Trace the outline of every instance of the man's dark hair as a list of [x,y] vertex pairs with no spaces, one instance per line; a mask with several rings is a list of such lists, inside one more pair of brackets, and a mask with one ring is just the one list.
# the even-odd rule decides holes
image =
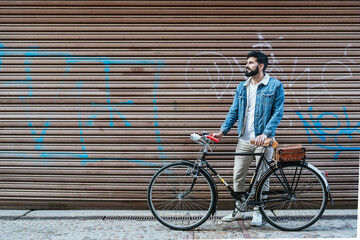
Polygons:
[[252,51],[248,53],[247,58],[248,60],[251,56],[252,57],[256,58],[258,63],[260,64],[264,64],[263,72],[264,70],[264,73],[268,65],[268,59],[267,55],[259,51]]

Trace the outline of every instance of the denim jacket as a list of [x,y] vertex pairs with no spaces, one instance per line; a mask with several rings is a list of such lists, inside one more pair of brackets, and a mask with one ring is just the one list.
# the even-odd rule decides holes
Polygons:
[[[275,131],[283,116],[285,95],[282,83],[277,79],[269,77],[269,81],[262,81],[259,85],[257,90],[254,120],[255,136],[263,134],[267,135],[267,137],[275,137]],[[247,109],[247,87],[252,79],[248,79],[247,81],[240,83],[237,87],[232,105],[224,122],[221,127],[220,131],[226,135],[230,130],[234,124],[238,121],[238,133],[240,138],[244,132],[245,126],[245,117]]]

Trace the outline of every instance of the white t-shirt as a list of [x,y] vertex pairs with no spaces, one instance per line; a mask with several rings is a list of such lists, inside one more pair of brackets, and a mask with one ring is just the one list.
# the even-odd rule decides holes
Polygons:
[[246,141],[250,141],[251,139],[255,139],[254,119],[255,111],[256,99],[257,91],[259,84],[253,85],[251,80],[247,89],[247,96],[248,100],[247,105],[248,103],[246,114],[246,119],[244,132],[242,136],[241,135],[240,140]]

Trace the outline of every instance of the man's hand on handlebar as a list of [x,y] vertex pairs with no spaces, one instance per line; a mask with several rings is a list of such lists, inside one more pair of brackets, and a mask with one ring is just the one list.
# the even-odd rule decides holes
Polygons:
[[257,136],[255,140],[255,145],[257,146],[261,146],[263,145],[265,140],[267,137],[265,134],[260,134],[262,135]]
[[[258,146],[262,146],[264,143],[265,139],[267,139],[267,135],[263,134],[260,135],[255,138],[255,141],[254,145]],[[224,133],[222,132],[217,132],[219,133],[215,133],[211,134],[211,136],[219,140],[219,142],[224,135]]]
[[220,133],[214,133],[210,135],[215,138],[216,138],[220,141],[223,136],[224,136],[223,132],[218,132]]

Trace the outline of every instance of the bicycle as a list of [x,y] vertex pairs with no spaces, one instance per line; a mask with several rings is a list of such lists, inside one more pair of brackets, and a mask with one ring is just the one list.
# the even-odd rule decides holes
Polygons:
[[[286,231],[297,231],[308,227],[315,223],[322,215],[326,207],[329,197],[332,202],[329,185],[323,172],[304,160],[292,162],[279,162],[272,159],[265,159],[265,152],[268,147],[276,148],[278,142],[266,140],[264,145],[265,147],[263,153],[214,153],[210,147],[210,143],[218,143],[217,139],[205,132],[201,136],[195,133],[191,134],[191,139],[202,146],[195,162],[185,161],[177,162],[166,165],[156,172],[150,181],[147,194],[149,208],[156,219],[162,224],[174,230],[190,230],[203,224],[210,216],[215,214],[217,209],[218,195],[217,186],[212,176],[216,176],[225,187],[229,190],[231,195],[235,200],[236,211],[246,211],[250,205],[257,206],[264,219],[276,228]],[[260,155],[260,160],[244,197],[238,196],[231,187],[206,160],[206,156],[224,156],[227,155]],[[261,172],[261,164],[267,164],[268,168],[266,172]]]

